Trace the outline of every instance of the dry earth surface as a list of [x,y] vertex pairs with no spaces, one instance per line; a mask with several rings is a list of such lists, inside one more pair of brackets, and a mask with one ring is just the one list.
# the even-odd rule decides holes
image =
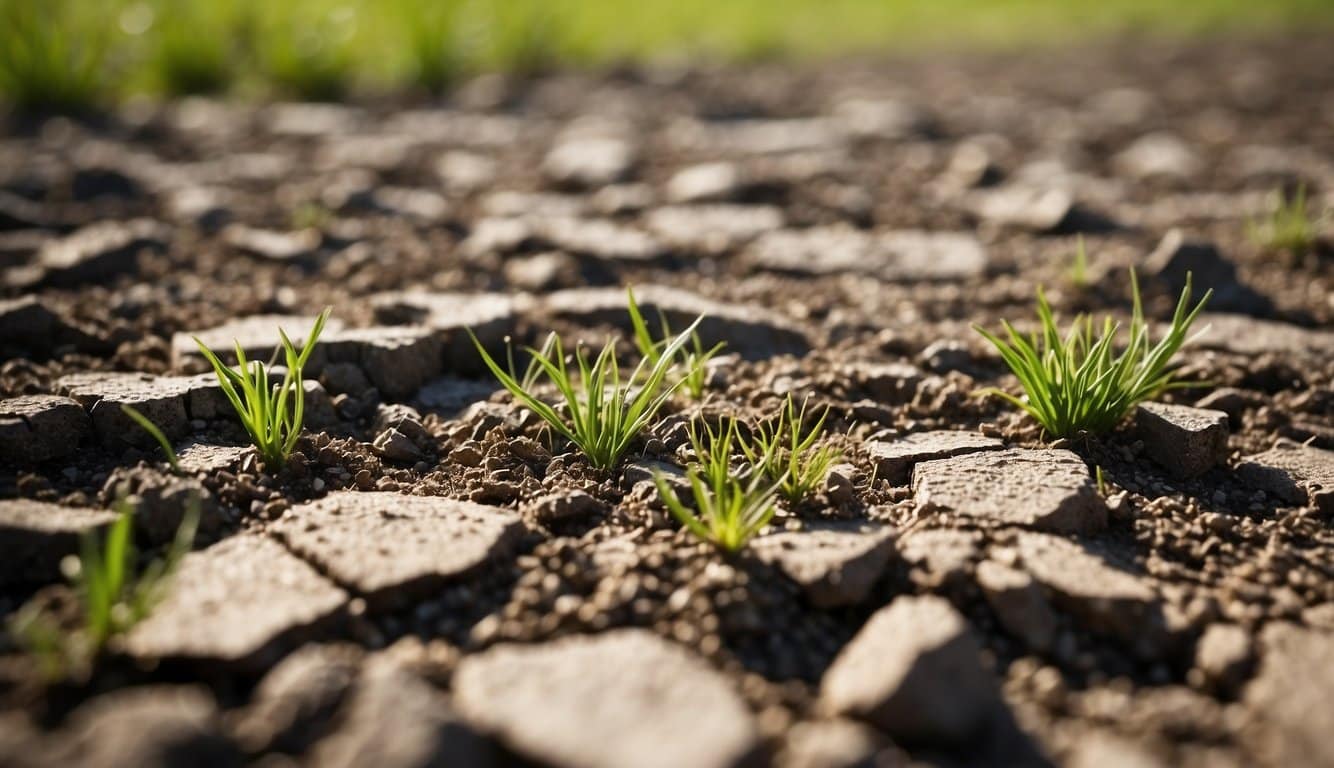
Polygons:
[[[164,604],[112,647],[88,680],[47,686],[8,638],[0,646],[0,765],[642,766],[1061,765],[1334,765],[1334,327],[1334,268],[1329,239],[1308,254],[1265,253],[1246,234],[1274,187],[1302,182],[1321,206],[1334,190],[1334,45],[1302,37],[1269,42],[1113,46],[1023,55],[475,80],[444,105],[239,105],[196,100],[127,108],[96,121],[9,119],[0,153],[0,617],[35,595],[59,601],[59,563],[84,531],[107,526],[114,488],[127,481],[142,500],[136,531],[145,551],[170,539],[191,488],[207,493],[202,532]],[[1205,336],[1183,352],[1184,375],[1209,385],[1174,391],[1105,437],[1050,445],[1030,421],[979,391],[1016,382],[968,324],[1031,319],[1035,286],[1045,284],[1058,311],[1126,312],[1128,265],[1138,266],[1151,313],[1165,318],[1187,270],[1215,291]],[[705,312],[704,337],[727,343],[701,403],[677,397],[615,472],[599,473],[486,378],[464,328],[498,351],[507,337],[534,344],[551,328],[592,343],[627,330],[623,284],[679,325]],[[685,464],[689,420],[769,417],[789,392],[829,409],[828,429],[845,454],[818,498],[785,509],[747,551],[727,557],[683,533],[658,502],[650,476]],[[326,303],[335,316],[311,364],[309,429],[286,472],[263,473],[189,335],[269,355],[279,323],[295,333]],[[174,478],[119,404],[148,413],[180,448],[189,477]],[[1086,285],[1068,279],[1078,232],[1092,256]]]

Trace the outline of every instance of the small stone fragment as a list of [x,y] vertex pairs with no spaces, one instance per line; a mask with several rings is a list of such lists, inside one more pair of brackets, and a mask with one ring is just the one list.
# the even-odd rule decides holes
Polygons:
[[[221,325],[202,331],[175,333],[172,338],[172,365],[177,370],[192,373],[208,372],[212,370],[195,341],[195,336],[226,364],[236,365],[237,359],[234,351],[238,343],[249,361],[267,361],[280,346],[280,328],[299,349],[305,345],[305,336],[318,319],[314,316],[278,315],[252,315],[227,321]],[[324,366],[325,356],[318,345],[312,352],[306,366],[306,372],[316,372]],[[326,322],[324,333],[328,334],[342,329],[343,323],[335,317]]]
[[542,496],[524,503],[521,508],[525,515],[540,523],[544,524],[588,516],[602,510],[603,504],[591,495],[581,490],[574,490],[566,492],[558,492]]
[[492,356],[503,354],[505,341],[515,330],[518,314],[517,301],[508,295],[496,293],[431,293],[410,291],[378,294],[371,299],[377,322],[393,325],[421,325],[433,331],[441,346],[442,364],[449,374],[481,373],[486,369],[467,331],[471,331]]
[[88,373],[62,377],[57,383],[57,389],[82,405],[91,417],[93,428],[107,447],[133,445],[144,448],[156,448],[156,440],[133,421],[122,409],[123,405],[130,405],[155,424],[170,441],[188,435],[190,415],[186,405],[192,395],[201,396],[203,391],[218,390],[216,383],[203,378],[183,377],[158,377],[146,374],[124,373]]
[[544,175],[559,187],[574,189],[592,189],[627,180],[632,174],[637,158],[635,148],[628,142],[618,138],[592,136],[584,138],[571,138],[562,141],[551,149],[543,160],[541,168]]
[[963,516],[994,523],[1023,526],[1045,531],[1091,533],[1106,527],[1107,510],[1082,459],[1072,452],[1061,449],[1016,449],[986,451],[919,463],[913,468],[912,485],[918,510],[945,509]]
[[1327,515],[1334,514],[1334,452],[1300,444],[1286,440],[1280,440],[1268,451],[1250,457],[1237,467],[1237,475],[1248,485],[1265,491],[1290,504],[1308,504]]
[[1172,229],[1166,234],[1146,261],[1146,273],[1162,280],[1171,294],[1178,297],[1184,289],[1189,274],[1198,297],[1206,287],[1214,291],[1207,307],[1215,311],[1238,312],[1250,315],[1264,315],[1272,309],[1272,301],[1240,281],[1234,264],[1225,258],[1213,243],[1189,238],[1181,229]]
[[222,235],[224,241],[233,248],[245,254],[266,260],[283,262],[304,260],[312,257],[321,244],[322,236],[318,230],[312,228],[289,232],[281,232],[250,227],[242,224],[231,224],[224,229]]
[[852,378],[856,385],[880,403],[898,404],[911,402],[924,377],[922,371],[913,365],[902,363],[878,363],[857,362],[846,364],[843,368],[844,374]]
[[1111,159],[1112,163],[1118,172],[1137,179],[1163,178],[1181,180],[1189,179],[1198,173],[1201,167],[1199,156],[1181,139],[1172,133],[1158,132],[1142,136]]
[[1021,640],[1030,649],[1037,652],[1045,652],[1050,649],[1057,630],[1056,617],[1040,589],[1028,574],[987,559],[977,566],[977,581],[988,603],[1007,632]]
[[434,590],[449,580],[465,577],[486,564],[509,553],[524,529],[519,516],[507,510],[440,497],[408,496],[387,492],[364,493],[344,491],[293,508],[271,529],[293,551],[318,566],[320,570],[366,598],[373,606],[399,605],[410,597]]
[[108,510],[68,507],[27,499],[0,500],[0,551],[6,554],[0,558],[0,584],[48,582],[60,577],[60,561],[66,556],[79,552],[80,538],[83,534],[105,528],[117,519],[116,513]]
[[728,768],[738,765],[758,747],[758,733],[748,710],[731,683],[696,656],[644,629],[619,629],[591,636],[575,636],[533,645],[503,645],[463,659],[453,676],[454,702],[464,717],[522,756],[558,768],[677,768]]
[[877,768],[906,768],[908,761],[884,736],[874,729],[854,721],[840,718],[799,723],[788,732],[782,749],[775,758],[774,765],[778,768],[863,768],[869,766]]
[[165,599],[124,637],[125,652],[142,661],[169,659],[228,664],[253,669],[269,665],[287,648],[331,619],[347,600],[346,594],[274,540],[254,534],[238,534],[204,550],[189,553],[181,560]]
[[942,430],[911,434],[889,441],[871,441],[866,444],[867,452],[876,464],[877,476],[899,486],[908,483],[914,466],[920,462],[947,458],[975,452],[1003,449],[1004,444],[1001,440],[974,433]]
[[980,556],[983,541],[980,532],[952,529],[918,529],[906,532],[899,540],[899,555],[910,567],[909,575],[914,584],[924,589],[934,589],[962,584],[971,572],[974,563]]
[[726,162],[712,162],[687,167],[677,171],[668,181],[665,190],[667,199],[675,203],[722,202],[735,199],[743,184],[742,173],[735,164]]
[[69,398],[47,395],[31,395],[0,401],[0,462],[15,464],[21,463],[32,464],[65,456],[77,451],[83,438],[90,430],[89,417],[80,404]]
[[123,766],[162,767],[180,764],[182,756],[188,755],[190,764],[214,768],[239,767],[245,763],[237,747],[222,735],[220,720],[212,695],[202,686],[151,685],[124,688],[92,698],[70,714],[63,729],[52,740],[52,765],[76,765],[91,768],[119,768]]
[[1223,412],[1178,405],[1148,402],[1138,405],[1135,415],[1135,426],[1149,456],[1178,478],[1196,477],[1225,462],[1228,454],[1228,415]]
[[864,600],[875,583],[885,571],[893,556],[893,531],[887,528],[867,529],[854,525],[823,524],[810,526],[807,530],[779,533],[756,538],[750,546],[759,559],[776,564],[786,575],[801,586],[812,604],[821,609],[857,604]]
[[411,463],[422,459],[424,455],[411,439],[397,429],[389,428],[379,433],[373,442],[373,448],[377,454],[391,461]]
[[875,613],[835,659],[821,681],[820,700],[828,711],[867,720],[902,744],[923,743],[947,745],[971,738],[983,729],[1002,705],[994,678],[981,664],[982,646],[967,620],[942,598],[934,596],[902,596]]
[[273,751],[298,754],[331,729],[336,712],[356,679],[361,663],[361,650],[355,646],[307,645],[287,656],[265,675],[256,688],[249,704],[236,717],[233,733],[238,742],[251,754]]
[[1244,628],[1236,625],[1216,623],[1209,625],[1196,645],[1195,665],[1209,685],[1217,689],[1228,691],[1233,689],[1242,682],[1252,659],[1253,651],[1251,636]]
[[1259,635],[1259,668],[1243,693],[1243,701],[1263,725],[1246,735],[1255,750],[1258,762],[1271,765],[1334,765],[1334,741],[1329,737],[1334,731],[1334,708],[1329,707],[1329,692],[1334,689],[1334,633],[1303,627],[1288,623],[1276,622],[1266,626]]
[[409,398],[428,381],[443,371],[440,339],[430,329],[411,327],[375,327],[343,330],[330,333],[322,339],[319,347],[330,363],[351,363],[357,365],[384,396],[395,399]]
[[49,241],[39,251],[36,264],[42,269],[42,281],[46,284],[59,287],[67,287],[109,280],[136,270],[139,252],[147,250],[160,251],[166,248],[166,232],[160,223],[145,219],[138,219],[127,222],[106,221],[85,227],[61,239]]

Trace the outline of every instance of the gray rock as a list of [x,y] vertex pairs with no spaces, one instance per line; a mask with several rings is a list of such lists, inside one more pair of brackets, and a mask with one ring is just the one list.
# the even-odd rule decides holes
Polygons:
[[415,402],[425,409],[451,419],[464,409],[477,403],[486,401],[499,387],[497,383],[470,379],[461,379],[446,375],[429,383],[419,390]]
[[204,473],[211,474],[223,471],[233,471],[243,463],[247,456],[254,454],[254,449],[250,446],[223,446],[206,444],[192,441],[177,449],[178,462],[186,473]]
[[1237,467],[1237,474],[1244,483],[1267,492],[1286,502],[1294,504],[1308,504],[1326,515],[1334,514],[1334,452],[1300,444],[1281,439],[1271,450],[1247,458]]
[[229,195],[226,190],[195,186],[191,186],[171,191],[165,201],[165,207],[174,220],[191,224],[206,232],[213,232],[220,229],[232,220],[233,213],[228,201]]
[[503,645],[463,659],[453,676],[454,702],[464,717],[522,756],[558,768],[618,768],[622,766],[720,768],[738,765],[759,746],[758,735],[749,711],[731,683],[686,650],[642,629],[619,629],[591,636],[576,636],[534,645]]
[[673,205],[657,207],[647,213],[644,220],[649,232],[677,251],[715,256],[738,250],[756,238],[766,233],[779,230],[784,222],[782,210],[776,206],[764,205],[713,204],[709,205]]
[[1207,306],[1212,310],[1242,313],[1252,315],[1262,315],[1271,311],[1272,303],[1268,298],[1242,283],[1237,274],[1235,265],[1224,257],[1211,242],[1189,238],[1181,229],[1171,229],[1145,261],[1145,273],[1163,282],[1172,297],[1179,296],[1185,287],[1187,274],[1191,274],[1196,300],[1210,287],[1215,291]]
[[128,495],[135,508],[134,519],[135,530],[145,539],[155,544],[161,544],[173,540],[186,513],[193,504],[198,504],[199,530],[208,533],[218,531],[224,519],[216,499],[206,486],[196,478],[177,477],[150,467],[116,468],[106,481],[99,497],[101,503],[110,507],[122,494]]
[[711,162],[690,166],[676,171],[667,181],[665,191],[667,199],[674,203],[722,202],[735,199],[739,194],[744,184],[743,172],[735,164],[727,162]]
[[76,765],[91,768],[116,768],[127,766],[158,768],[180,765],[183,757],[188,755],[189,765],[210,768],[244,765],[244,761],[237,747],[222,735],[219,715],[211,694],[202,686],[178,686],[152,685],[125,688],[90,699],[70,714],[63,728],[53,736],[52,765]]
[[401,605],[408,598],[430,592],[448,581],[463,578],[512,551],[524,528],[518,515],[507,510],[439,497],[406,496],[387,492],[362,493],[347,491],[334,493],[320,500],[294,507],[271,529],[287,546],[335,580],[366,598],[374,607]]
[[410,397],[428,381],[441,374],[443,369],[441,341],[435,331],[422,327],[376,327],[342,330],[327,334],[319,344],[329,363],[351,363],[360,368],[380,392],[388,398],[399,399]]
[[1112,158],[1112,164],[1119,174],[1138,179],[1163,179],[1188,180],[1200,172],[1202,164],[1196,152],[1174,133],[1157,132],[1142,136]]
[[914,366],[903,363],[880,363],[856,362],[843,365],[843,373],[851,378],[857,386],[880,403],[899,404],[911,402],[924,377],[923,372]]
[[122,447],[128,444],[144,448],[157,447],[156,440],[121,410],[123,405],[130,405],[155,424],[170,441],[188,435],[190,415],[186,405],[193,397],[212,404],[214,394],[221,398],[221,391],[210,377],[159,377],[146,374],[124,373],[90,373],[65,376],[57,381],[57,389],[83,406],[90,414],[94,430],[107,447]]
[[491,184],[496,174],[496,161],[487,155],[464,151],[446,151],[434,163],[434,172],[448,191],[458,194],[467,194],[483,189]]
[[105,340],[91,335],[67,320],[59,313],[51,309],[36,295],[28,295],[12,299],[0,300],[0,356],[22,354],[38,359],[56,356],[61,346],[72,346],[82,351],[105,353],[109,345]]
[[1045,652],[1051,648],[1058,627],[1056,617],[1040,588],[1029,574],[987,559],[979,564],[976,572],[977,582],[986,600],[1007,632],[1019,639],[1032,651]]
[[977,276],[985,271],[987,258],[984,248],[973,235],[961,232],[930,232],[915,230],[898,230],[872,234],[844,226],[811,228],[803,230],[779,230],[768,232],[752,243],[749,252],[751,261],[758,267],[785,273],[822,275],[847,273],[867,275],[890,281],[919,281],[954,280]]
[[307,645],[286,657],[269,671],[256,687],[249,704],[236,715],[232,731],[237,741],[248,753],[256,754],[273,751],[298,754],[334,727],[335,715],[355,681],[361,666],[361,650],[355,646]]
[[918,356],[918,361],[928,369],[939,374],[943,374],[953,371],[961,371],[968,372],[973,370],[973,357],[966,344],[954,339],[939,339],[925,347]]
[[[213,328],[200,331],[175,333],[172,338],[172,364],[174,369],[191,373],[211,372],[211,368],[194,340],[195,336],[226,364],[235,365],[237,360],[234,350],[238,343],[249,360],[267,362],[280,346],[280,329],[287,333],[290,340],[300,349],[305,344],[305,335],[313,326],[317,318],[313,316],[269,315],[252,315],[231,320]],[[307,362],[306,371],[314,373],[324,366],[325,356],[318,345]],[[336,318],[331,318],[326,323],[324,334],[340,331],[344,325]],[[283,360],[280,353],[276,363],[282,364]]]
[[1260,664],[1256,674],[1244,691],[1243,700],[1250,712],[1261,722],[1261,727],[1245,735],[1260,763],[1275,765],[1334,765],[1334,741],[1328,737],[1334,730],[1334,708],[1329,707],[1329,691],[1334,690],[1334,633],[1301,627],[1293,624],[1277,622],[1266,626],[1259,635]]
[[633,173],[637,159],[637,150],[628,142],[618,138],[595,136],[565,139],[553,147],[542,160],[541,171],[551,181],[560,187],[576,189],[596,188],[628,180]]
[[60,577],[60,562],[64,557],[78,552],[81,535],[106,528],[117,519],[117,514],[108,510],[69,507],[26,499],[0,500],[0,552],[7,553],[0,560],[0,584],[46,582]]
[[177,660],[260,669],[274,662],[282,653],[333,619],[346,603],[347,595],[276,541],[254,534],[237,534],[209,548],[186,555],[179,564],[166,598],[123,638],[124,651],[140,661]]
[[1240,684],[1249,670],[1254,651],[1251,637],[1245,628],[1236,625],[1216,623],[1207,627],[1196,645],[1195,666],[1209,685],[1219,690],[1230,691]]
[[1223,412],[1178,405],[1149,402],[1138,405],[1135,414],[1135,427],[1150,457],[1179,478],[1192,478],[1226,462],[1228,454],[1228,415]]
[[222,231],[223,241],[232,248],[244,254],[269,261],[286,262],[306,260],[314,256],[322,241],[322,237],[319,231],[313,228],[287,232],[282,232],[256,228],[240,224],[231,224]]
[[471,330],[485,349],[494,356],[503,354],[505,340],[515,331],[519,307],[513,297],[498,293],[448,293],[395,292],[378,294],[371,299],[377,322],[392,325],[419,325],[431,329],[439,341],[445,370],[452,374],[482,373],[485,368],[467,332]]
[[1069,539],[1039,533],[1021,532],[1017,534],[1016,549],[1026,571],[1048,591],[1055,606],[1077,618],[1083,627],[1093,632],[1112,636],[1123,642],[1134,652],[1147,659],[1158,658],[1168,642],[1159,598],[1145,577],[1113,564],[1104,557]]
[[369,659],[339,714],[340,728],[311,749],[311,764],[336,768],[358,768],[365,765],[383,768],[418,768],[439,767],[480,768],[496,764],[492,746],[454,713],[447,697],[416,674],[388,660]]
[[1202,346],[1248,356],[1270,353],[1284,353],[1300,358],[1309,357],[1323,359],[1334,354],[1334,331],[1305,328],[1287,323],[1261,320],[1235,314],[1206,313],[1197,318],[1196,327],[1205,331],[1198,342]]
[[949,745],[976,736],[988,725],[1002,705],[994,677],[981,664],[982,646],[967,620],[942,598],[934,596],[902,596],[875,613],[836,657],[820,683],[820,703],[827,711],[868,721],[901,743]]
[[89,417],[80,404],[69,398],[47,395],[30,395],[0,401],[0,462],[32,464],[66,456],[78,450],[81,441],[90,430]]
[[528,517],[543,524],[584,517],[597,513],[603,509],[603,504],[590,494],[580,490],[574,490],[548,494],[524,503],[520,510]]
[[909,576],[913,583],[924,589],[933,589],[956,586],[965,582],[972,570],[973,564],[981,555],[983,539],[979,532],[953,529],[914,529],[904,533],[898,543],[899,556],[910,566]]
[[657,261],[667,255],[667,250],[655,237],[637,228],[606,219],[563,217],[542,218],[533,222],[534,230],[543,245],[574,255],[602,260],[633,263],[643,263]]
[[1107,510],[1082,459],[1068,450],[1014,449],[986,451],[919,463],[913,468],[912,485],[919,514],[926,510],[945,509],[962,516],[996,524],[1022,526],[1050,532],[1092,533],[1106,527]]
[[801,586],[810,602],[818,608],[825,609],[858,604],[867,597],[871,589],[887,568],[894,554],[892,529],[826,523],[811,525],[807,530],[779,533],[757,538],[751,544],[751,549],[759,559],[775,564],[789,578]]
[[118,276],[134,272],[137,268],[138,257],[141,251],[161,251],[167,247],[167,234],[160,222],[144,219],[138,219],[126,222],[107,221],[87,226],[61,239],[49,241],[39,251],[36,264],[41,270],[43,284],[59,287],[66,287],[108,281]]
[[865,444],[866,451],[877,467],[877,476],[897,485],[908,484],[914,466],[920,462],[942,459],[976,452],[998,450],[1005,446],[1001,440],[974,433],[942,430],[911,434],[889,441],[871,441]]
[[371,445],[377,454],[391,461],[411,463],[422,459],[424,455],[414,442],[403,433],[393,428],[388,428],[378,434]]
[[871,766],[878,768],[905,768],[909,764],[906,757],[895,748],[884,735],[872,728],[852,720],[837,719],[801,722],[787,731],[783,747],[775,758],[774,765],[778,768],[864,768]]
[[881,97],[870,98],[856,96],[842,99],[834,105],[832,112],[834,118],[848,135],[858,139],[899,140],[928,137],[935,132],[932,119],[917,106],[901,99]]
[[[681,332],[700,315],[706,316],[697,329],[706,348],[722,341],[727,344],[727,350],[749,359],[757,359],[780,354],[799,354],[809,350],[809,341],[803,332],[785,317],[757,306],[722,303],[679,289],[655,285],[635,287],[635,297],[642,314],[655,328],[661,312],[674,331]],[[561,291],[549,295],[542,306],[545,312],[557,318],[587,325],[610,325],[629,332],[631,328],[625,291],[618,288],[590,288]]]
[[1045,234],[1068,231],[1074,219],[1075,204],[1071,195],[1066,191],[1056,188],[1045,188],[1016,184],[1009,184],[1000,187],[975,191],[968,196],[967,205],[975,215],[984,220],[1000,226],[1009,227]]

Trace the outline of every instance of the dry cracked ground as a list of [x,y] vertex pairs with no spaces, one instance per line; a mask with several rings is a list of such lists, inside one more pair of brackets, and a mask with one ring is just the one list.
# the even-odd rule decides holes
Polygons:
[[[1334,764],[1334,329],[1334,270],[1329,237],[1305,255],[1264,251],[1246,233],[1276,187],[1304,183],[1317,204],[1334,192],[1334,50],[1326,37],[1261,42],[1101,47],[1023,55],[474,80],[443,106],[183,103],[129,107],[96,121],[10,119],[0,144],[0,616],[63,589],[58,567],[83,532],[107,526],[114,488],[127,482],[142,502],[135,531],[145,552],[171,537],[191,488],[206,492],[202,531],[163,604],[112,646],[87,680],[46,685],[9,638],[0,645],[0,763],[8,765],[633,766],[1069,765],[1310,766]],[[1188,270],[1213,291],[1207,334],[1184,351],[1182,375],[1207,384],[1172,392],[1105,437],[1051,445],[1033,424],[981,390],[1016,383],[969,324],[1031,319],[1035,288],[1042,283],[1061,315],[1127,311],[1129,265],[1138,267],[1150,313],[1165,318]],[[551,330],[592,343],[626,331],[623,285],[679,326],[703,312],[705,341],[726,341],[702,403],[677,397],[615,472],[599,473],[485,377],[464,328],[499,352],[506,337],[533,344]],[[683,533],[655,498],[652,471],[680,472],[691,419],[768,417],[789,392],[829,410],[828,431],[844,453],[817,499],[787,508],[745,552],[727,557]],[[308,430],[286,472],[264,474],[189,336],[267,356],[280,325],[297,332],[326,304],[335,316],[310,366]],[[135,405],[175,441],[189,476],[167,475],[159,451],[118,409]],[[1085,283],[1069,279],[1078,232],[1091,255]]]

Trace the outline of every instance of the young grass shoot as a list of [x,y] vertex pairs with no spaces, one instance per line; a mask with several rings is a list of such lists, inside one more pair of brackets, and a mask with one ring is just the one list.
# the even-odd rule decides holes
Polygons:
[[775,423],[771,424],[760,423],[750,441],[742,441],[739,446],[747,458],[764,476],[777,485],[778,491],[788,503],[797,503],[811,496],[822,487],[830,469],[841,457],[841,452],[828,443],[817,445],[828,413],[827,407],[809,430],[802,429],[806,419],[808,399],[798,410],[790,394]]
[[1037,292],[1039,332],[1026,336],[1018,332],[1008,321],[1002,321],[1006,334],[1002,337],[974,324],[974,329],[994,345],[1025,391],[1022,398],[994,388],[985,392],[998,395],[1031,415],[1051,438],[1072,438],[1082,433],[1101,434],[1115,428],[1134,406],[1166,390],[1191,385],[1176,381],[1172,358],[1187,341],[1189,329],[1213,293],[1209,290],[1193,307],[1190,275],[1176,306],[1170,328],[1158,343],[1151,342],[1149,324],[1144,317],[1138,284],[1133,268],[1131,272],[1133,307],[1128,340],[1118,353],[1119,324],[1106,317],[1099,330],[1090,316],[1080,314],[1063,337],[1041,288]]
[[[690,345],[681,351],[682,389],[693,399],[698,400],[702,398],[707,384],[708,372],[707,363],[726,345],[723,341],[706,350],[697,332],[691,332]],[[673,335],[665,315],[661,314],[659,318],[662,331],[662,340],[656,340],[651,333],[634,297],[633,290],[627,288],[627,305],[633,328],[635,343],[642,356],[656,364],[663,353],[664,348]]]
[[149,419],[136,409],[131,406],[123,404],[121,408],[123,412],[150,435],[160,446],[174,474],[180,475],[184,474],[177,455],[170,442],[162,431]]
[[1306,188],[1301,184],[1290,200],[1281,189],[1275,192],[1273,206],[1269,214],[1262,220],[1248,221],[1248,233],[1252,241],[1267,251],[1285,251],[1297,256],[1305,254],[1315,246],[1323,220],[1327,213],[1314,217],[1308,214]]
[[706,426],[703,439],[693,427],[690,433],[692,445],[700,463],[686,470],[694,508],[685,504],[660,473],[655,473],[654,481],[661,499],[672,515],[691,533],[727,552],[736,552],[742,548],[772,520],[776,510],[775,502],[778,484],[772,482],[754,465],[743,477],[734,472],[731,466],[732,446],[737,440],[737,423],[731,418],[717,433]]
[[527,348],[533,363],[561,395],[561,402],[555,407],[536,395],[536,377],[525,376],[522,381],[495,360],[470,331],[474,344],[487,367],[507,391],[583,452],[593,466],[605,470],[613,468],[641,431],[650,423],[681,383],[667,381],[674,361],[699,323],[698,318],[689,328],[670,342],[655,361],[644,357],[629,377],[623,378],[615,356],[615,341],[610,339],[591,363],[581,348],[572,354],[577,370],[571,370],[560,337],[552,335],[544,349]]
[[235,346],[236,368],[228,366],[196,336],[195,342],[213,367],[222,390],[234,408],[256,448],[265,467],[272,471],[280,470],[286,463],[302,431],[304,419],[304,392],[303,368],[316,345],[332,309],[325,308],[306,337],[300,353],[281,327],[279,331],[281,341],[280,348],[285,358],[286,368],[280,383],[271,383],[268,366],[258,361],[249,361],[238,341]]

